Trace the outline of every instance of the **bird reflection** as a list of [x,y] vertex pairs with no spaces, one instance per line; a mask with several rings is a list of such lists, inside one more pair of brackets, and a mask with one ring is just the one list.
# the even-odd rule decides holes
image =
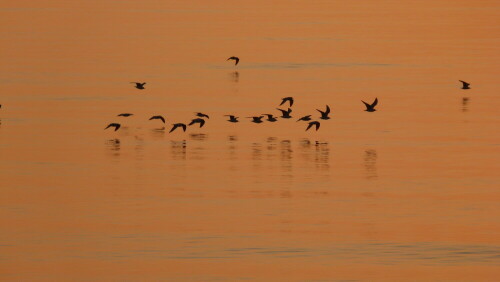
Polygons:
[[329,168],[330,150],[327,142],[322,142],[316,141],[315,144],[315,163],[317,168],[323,169],[327,169]]
[[367,180],[368,179],[377,179],[378,175],[377,174],[377,170],[376,166],[377,160],[377,151],[374,149],[367,149],[366,151],[365,149],[364,159],[364,163],[366,175]]
[[291,170],[292,172],[292,166],[293,152],[290,140],[282,140],[280,143],[280,153],[281,167],[285,173],[284,176],[292,177]]
[[152,137],[157,139],[158,138],[163,138],[165,135],[165,127],[161,127],[163,128],[152,129],[150,132]]
[[274,156],[274,152],[277,148],[277,137],[268,137],[266,141],[267,145],[266,150],[267,148],[267,159],[272,159]]
[[120,139],[116,138],[117,139],[113,139],[107,140],[105,144],[111,153],[111,155],[116,157],[121,155],[120,154],[121,144]]
[[203,141],[207,140],[208,136],[209,135],[201,133],[199,134],[191,134],[189,135],[190,139],[198,141]]
[[239,72],[237,71],[233,71],[235,72],[231,72],[229,73],[230,81],[237,83],[238,81],[239,83]]
[[467,112],[468,110],[470,99],[469,97],[463,97],[462,100],[462,112]]
[[[229,159],[232,160],[236,160],[236,141],[238,140],[237,136],[230,135],[229,137],[228,135],[229,144],[228,149],[229,155]],[[230,168],[234,170],[234,167],[232,167]]]
[[255,160],[261,160],[262,158],[262,145],[259,143],[253,143],[252,146],[252,159]]
[[183,141],[171,141],[171,153],[174,160],[185,160],[186,158],[186,150],[187,144],[186,140],[181,140]]
[[299,144],[300,156],[305,162],[301,162],[306,166],[310,164],[314,165],[314,168],[318,170],[328,170],[330,166],[329,161],[330,163],[330,150],[328,142],[324,142],[316,141],[313,142],[306,138],[305,139],[301,139]]
[[135,154],[135,159],[138,160],[143,160],[144,158],[144,141],[142,137],[136,135],[135,138],[136,143],[134,149],[136,156]]

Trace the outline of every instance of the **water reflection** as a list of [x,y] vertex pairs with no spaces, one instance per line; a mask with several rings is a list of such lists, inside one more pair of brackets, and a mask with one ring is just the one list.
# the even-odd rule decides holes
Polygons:
[[470,99],[469,97],[463,97],[462,100],[462,112],[467,112],[468,110]]
[[116,157],[119,156],[120,156],[121,144],[120,139],[116,138],[115,139],[111,139],[106,141],[105,144],[111,155]]
[[173,159],[176,160],[186,160],[186,152],[187,144],[186,140],[181,140],[183,141],[171,141],[171,154]]
[[291,178],[293,177],[292,170],[293,166],[292,164],[293,154],[292,145],[290,140],[282,140],[280,143],[280,160],[281,168],[283,171],[283,176],[285,176]]
[[237,71],[233,71],[235,72],[230,72],[229,75],[230,81],[235,82],[235,83],[239,82],[239,72]]
[[316,141],[315,144],[315,160],[316,168],[321,169],[329,169],[330,150],[328,142],[322,142]]
[[135,154],[135,159],[138,160],[143,160],[144,158],[144,141],[142,137],[136,135],[134,136],[135,140],[135,144],[134,148]]
[[308,164],[313,162],[316,169],[324,170],[328,170],[330,167],[330,150],[328,142],[321,142],[317,141],[313,142],[306,138],[300,140],[299,144],[300,156],[305,162],[303,163]]
[[189,137],[190,139],[198,141],[203,141],[207,140],[208,136],[207,134],[200,133],[198,134],[190,134]]
[[366,179],[377,179],[378,175],[377,174],[377,169],[376,165],[377,161],[377,151],[374,149],[367,149],[366,151],[365,149],[364,160],[364,164],[366,175]]
[[151,136],[156,139],[160,139],[164,137],[165,135],[165,127],[160,128],[154,129],[153,129],[149,132],[151,132]]
[[[237,136],[230,135],[229,137],[228,135],[229,147],[228,145],[229,159],[232,160],[236,160],[236,141],[238,140]],[[233,165],[232,164],[231,169],[234,170],[235,166]]]

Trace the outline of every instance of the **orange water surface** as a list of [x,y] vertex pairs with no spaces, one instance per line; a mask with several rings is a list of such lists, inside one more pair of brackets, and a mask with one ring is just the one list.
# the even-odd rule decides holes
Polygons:
[[[0,280],[11,281],[496,281],[500,275],[500,125],[499,109],[500,1],[436,0],[237,1],[83,0],[0,1],[0,105]],[[245,117],[269,113],[276,114],[282,97],[294,96],[293,118],[255,124]],[[319,131],[305,130],[307,124],[295,120],[310,113],[316,121],[327,104],[332,108],[331,119],[322,121]],[[187,131],[168,132],[173,123],[190,121],[198,111],[210,115],[205,127],[190,126]],[[360,100],[370,102],[378,98],[377,112],[367,113]],[[111,122],[122,123],[119,131],[102,130]],[[227,123],[227,113],[240,116],[240,123]],[[147,82],[145,90],[134,89],[132,81]],[[471,83],[471,90],[462,90],[459,79]],[[164,115],[166,123],[148,119],[154,115]],[[225,60],[230,56],[240,56],[240,64]],[[130,118],[116,117],[123,112],[135,113]]]

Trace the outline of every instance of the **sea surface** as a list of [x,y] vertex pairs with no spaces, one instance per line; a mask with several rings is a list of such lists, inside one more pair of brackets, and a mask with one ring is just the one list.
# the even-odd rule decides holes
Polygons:
[[[392,0],[320,1],[204,1],[114,0],[85,1],[0,1],[0,240],[0,280],[15,281],[496,281],[500,275],[500,66],[500,1],[396,1]],[[294,96],[293,118],[255,124],[247,117],[268,113],[278,115],[282,97]],[[309,114],[315,121],[328,104],[332,111],[330,120],[321,120],[320,130],[305,131],[307,123],[296,119]],[[189,123],[197,111],[210,115],[204,127],[189,126],[186,132],[179,130],[169,133],[173,123]],[[378,97],[377,112],[366,112],[362,100],[370,103]],[[123,125],[118,131],[103,128],[114,121]],[[241,117],[239,123],[226,122],[230,114]],[[148,119],[154,115],[163,115],[167,123]],[[142,91],[129,82],[148,82]],[[469,81],[471,89],[463,90],[459,80]],[[226,58],[239,56],[238,66]],[[134,113],[128,118],[116,116],[121,113]]]

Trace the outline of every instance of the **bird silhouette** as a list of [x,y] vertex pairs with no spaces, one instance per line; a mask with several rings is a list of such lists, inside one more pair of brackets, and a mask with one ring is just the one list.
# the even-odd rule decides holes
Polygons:
[[300,121],[310,121],[311,119],[311,115],[308,115],[304,116],[297,120],[297,122]]
[[193,125],[193,124],[197,123],[201,124],[199,126],[200,128],[203,127],[204,123],[205,125],[205,120],[201,118],[195,118],[197,119],[193,119],[189,124],[189,126]]
[[460,80],[459,80],[463,85],[462,89],[470,89],[469,84],[470,86],[470,84],[464,81]]
[[366,106],[366,110],[365,111],[369,112],[373,112],[377,110],[373,108],[378,104],[378,99],[377,97],[371,105],[363,101],[362,101],[365,105]]
[[287,119],[291,118],[290,113],[292,112],[291,108],[288,108],[288,110],[285,110],[277,108],[277,110],[281,111],[282,113],[282,114],[281,118],[285,118]]
[[134,115],[131,113],[122,113],[116,116],[128,117]]
[[164,123],[165,123],[165,120],[163,116],[159,115],[155,116],[152,116],[149,120],[159,119],[160,120]]
[[268,116],[267,121],[271,122],[275,122],[278,120],[271,114],[262,114]]
[[224,115],[229,117],[229,120],[227,121],[232,122],[234,123],[239,122],[238,119],[239,118],[233,115]]
[[121,126],[119,123],[111,123],[104,129],[106,129],[110,127],[114,127],[116,132]]
[[317,132],[320,126],[320,122],[316,121],[312,121],[310,122],[309,122],[307,127],[306,130],[306,131],[308,130],[314,125],[316,126],[316,130]]
[[182,128],[185,133],[187,127],[186,124],[182,123],[174,123],[172,129],[168,132],[170,133],[172,132],[179,127],[183,127]]
[[292,106],[294,102],[294,101],[293,97],[284,97],[286,98],[282,98],[282,103],[281,101],[280,106],[287,102],[287,101],[289,102],[289,106],[292,107]]
[[237,65],[238,64],[240,59],[237,57],[233,56],[231,57],[230,57],[226,60],[235,60],[235,65]]
[[324,112],[318,109],[316,110],[321,113],[321,115],[320,119],[327,120],[331,118],[328,116],[330,112],[330,108],[327,104],[326,107],[326,111],[324,111]]
[[200,112],[196,112],[196,114],[195,112],[196,116],[201,117],[205,117],[209,119],[209,116]]
[[252,122],[257,123],[261,123],[264,121],[260,120],[264,117],[262,116],[255,116],[251,117],[247,117],[247,118],[251,118],[253,119]]
[[137,84],[135,86],[135,88],[142,90],[145,89],[144,86],[146,83],[146,82],[141,83],[139,82],[130,82],[133,83]]

